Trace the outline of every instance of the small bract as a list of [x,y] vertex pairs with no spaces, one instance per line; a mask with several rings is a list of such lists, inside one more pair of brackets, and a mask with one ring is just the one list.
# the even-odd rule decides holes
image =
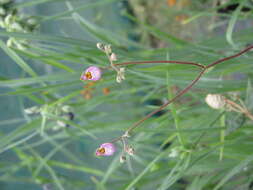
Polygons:
[[116,148],[114,144],[112,143],[103,143],[105,144],[101,144],[100,146],[96,151],[96,156],[109,156],[113,155],[116,150]]
[[89,80],[96,81],[100,79],[102,74],[101,69],[99,67],[93,66],[88,67],[85,71],[85,72],[82,73],[80,80]]

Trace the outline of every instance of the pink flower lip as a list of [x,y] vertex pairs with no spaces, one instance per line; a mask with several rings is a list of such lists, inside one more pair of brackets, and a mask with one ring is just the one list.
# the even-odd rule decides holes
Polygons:
[[112,143],[104,143],[100,145],[100,146],[96,151],[96,156],[109,156],[113,155],[116,150],[116,148],[114,144]]
[[89,80],[96,81],[100,79],[102,74],[102,72],[100,68],[96,66],[91,66],[87,68],[82,74],[80,80]]

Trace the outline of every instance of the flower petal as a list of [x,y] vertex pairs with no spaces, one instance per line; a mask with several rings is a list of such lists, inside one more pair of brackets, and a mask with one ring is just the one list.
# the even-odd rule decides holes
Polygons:
[[101,144],[100,146],[96,151],[96,155],[99,156],[109,156],[113,155],[116,150],[116,148],[114,144],[112,143],[103,143],[105,144]]
[[96,81],[100,79],[102,74],[101,69],[99,67],[93,66],[88,67],[85,71],[85,72],[82,73],[80,80],[89,80]]

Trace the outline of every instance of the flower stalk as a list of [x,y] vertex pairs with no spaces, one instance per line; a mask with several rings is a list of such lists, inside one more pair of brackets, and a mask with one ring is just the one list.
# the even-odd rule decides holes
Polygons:
[[[155,63],[167,63],[182,64],[195,66],[200,68],[201,70],[195,79],[186,87],[182,90],[173,98],[155,110],[136,122],[126,130],[126,132],[120,137],[116,138],[111,142],[115,142],[121,139],[127,134],[129,135],[132,131],[145,121],[158,112],[162,110],[168,106],[170,104],[175,101],[190,90],[200,79],[208,69],[217,65],[221,63],[240,56],[245,53],[253,49],[253,45],[251,45],[238,53],[231,56],[220,59],[206,66],[198,63],[189,62],[175,61],[145,61],[131,62],[127,62],[116,64],[114,65],[121,66],[138,64]],[[244,113],[250,118],[252,118],[252,114],[251,114],[247,111],[244,108]],[[237,105],[238,109],[240,108]]]
[[[131,155],[132,154],[134,149],[131,146],[131,150],[129,151],[126,146],[125,142],[126,138],[129,138],[132,131],[138,127],[145,121],[151,117],[158,112],[162,110],[175,101],[190,90],[201,78],[208,69],[228,60],[233,59],[240,56],[245,53],[253,49],[253,45],[251,45],[238,53],[231,56],[220,59],[206,66],[201,64],[192,62],[174,61],[146,61],[128,62],[113,64],[113,62],[110,58],[109,54],[107,54],[109,61],[110,59],[111,66],[114,70],[118,72],[119,71],[117,67],[116,66],[136,65],[138,64],[159,63],[169,63],[178,64],[189,65],[194,66],[200,68],[200,72],[192,82],[182,90],[173,98],[162,105],[157,109],[147,115],[133,124],[133,125],[128,128],[123,135],[116,138],[111,141],[110,143],[114,143],[118,141],[122,141],[123,145],[124,151]],[[233,102],[233,103],[226,99],[227,103],[234,106],[234,108],[238,109],[248,117],[252,120],[253,116],[248,110]],[[123,163],[123,158],[122,161]]]

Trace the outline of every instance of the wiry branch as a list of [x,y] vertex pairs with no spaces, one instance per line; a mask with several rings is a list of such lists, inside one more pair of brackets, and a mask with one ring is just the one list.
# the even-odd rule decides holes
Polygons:
[[[218,60],[206,66],[196,63],[191,62],[173,61],[144,61],[132,62],[128,62],[116,64],[114,65],[121,65],[119,66],[126,65],[136,64],[155,63],[168,63],[183,64],[196,66],[201,68],[202,69],[200,73],[198,75],[188,86],[178,93],[175,97],[164,104],[154,111],[150,113],[146,116],[132,125],[126,132],[125,134],[128,134],[146,120],[158,112],[162,110],[170,104],[176,100],[191,89],[200,79],[207,69],[221,63],[240,56],[245,53],[253,49],[253,45],[250,46],[238,53],[228,57],[221,59]],[[115,142],[118,139],[120,139],[120,137],[116,139],[111,142]]]

